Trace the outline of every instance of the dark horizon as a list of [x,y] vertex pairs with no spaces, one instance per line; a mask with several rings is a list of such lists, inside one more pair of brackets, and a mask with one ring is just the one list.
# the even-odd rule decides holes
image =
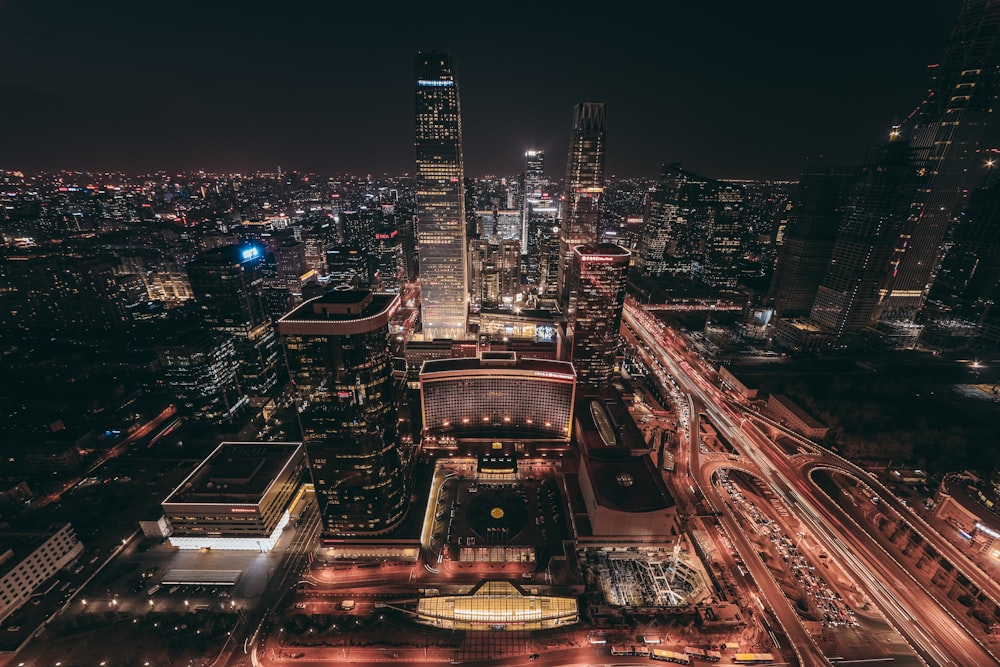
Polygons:
[[607,174],[625,177],[657,175],[661,162],[681,162],[687,169],[716,178],[796,179],[807,155],[822,154],[832,162],[855,164],[924,98],[929,79],[925,66],[938,62],[959,8],[957,1],[909,3],[839,3],[834,7],[788,5],[776,9],[733,2],[711,7],[671,7],[667,18],[637,11],[610,14],[597,2],[549,7],[505,6],[505,12],[479,7],[467,12],[444,6],[417,14],[410,5],[298,8],[259,3],[140,5],[109,0],[85,7],[67,0],[10,0],[0,5],[0,86],[8,103],[0,110],[0,122],[8,129],[0,168],[29,170],[184,171],[242,172],[284,170],[322,173],[413,173],[414,56],[418,50],[443,49],[455,55],[461,92],[466,174],[518,174],[526,148],[545,150],[549,177],[562,177],[573,105],[581,101],[604,101],[608,110]]

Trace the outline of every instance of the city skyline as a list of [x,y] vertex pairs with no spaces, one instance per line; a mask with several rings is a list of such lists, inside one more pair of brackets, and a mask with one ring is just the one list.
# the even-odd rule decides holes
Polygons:
[[[179,2],[155,7],[110,1],[81,11],[65,0],[0,0],[0,91],[14,78],[49,97],[17,93],[0,108],[12,153],[116,162],[109,172],[0,167],[0,492],[0,667],[151,666],[287,667],[297,664],[645,665],[833,665],[887,661],[902,667],[1000,665],[1000,291],[1000,193],[994,108],[1000,97],[1000,0],[958,0],[893,7],[662,3],[658,13],[585,1],[555,7],[411,5],[321,7]],[[165,156],[267,166],[138,170],[128,165]],[[379,165],[371,174],[336,167],[337,160]],[[907,74],[926,59],[921,96]]]
[[[533,8],[529,23],[540,36],[503,57],[465,25],[488,27],[501,18],[485,15],[451,18],[442,10],[417,14],[403,6],[391,7],[381,22],[361,8],[283,12],[254,3],[231,7],[129,7],[129,11],[81,12],[70,3],[53,2],[43,8],[10,1],[0,9],[0,90],[15,102],[0,112],[0,121],[19,130],[6,139],[4,168],[22,169],[266,171],[280,165],[288,171],[413,173],[406,147],[412,139],[405,94],[413,51],[440,48],[454,54],[464,85],[468,174],[518,173],[524,149],[540,149],[550,153],[549,174],[562,174],[564,131],[571,105],[584,98],[605,100],[614,117],[631,119],[612,128],[608,175],[656,175],[660,163],[677,161],[716,178],[795,178],[808,154],[822,153],[838,163],[861,163],[866,149],[922,100],[930,84],[925,66],[939,61],[958,3],[925,3],[920,11],[901,12],[892,7],[840,5],[815,20],[783,8],[722,7],[733,21],[717,22],[705,9],[678,7],[667,29],[632,12],[608,17],[608,32],[627,36],[595,43],[584,58],[573,58],[568,47],[584,19],[555,8]],[[141,58],[123,62],[116,54],[141,45]]]

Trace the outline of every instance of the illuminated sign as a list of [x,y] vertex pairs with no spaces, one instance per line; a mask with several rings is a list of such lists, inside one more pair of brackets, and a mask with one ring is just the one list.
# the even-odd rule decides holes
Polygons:
[[253,259],[259,256],[259,250],[255,247],[250,247],[241,251],[241,255],[243,260],[248,260]]
[[554,327],[546,325],[540,325],[535,327],[535,336],[537,340],[544,341],[552,341],[555,337],[555,331]]
[[996,531],[991,529],[979,522],[974,525],[978,531],[987,535],[995,539],[1000,539],[1000,534]]
[[230,509],[231,513],[256,513],[256,508],[231,507]]
[[592,262],[596,262],[609,263],[615,261],[620,258],[615,256],[597,255],[581,255],[581,261]]
[[421,87],[451,87],[455,84],[453,81],[431,80],[418,80],[417,85]]

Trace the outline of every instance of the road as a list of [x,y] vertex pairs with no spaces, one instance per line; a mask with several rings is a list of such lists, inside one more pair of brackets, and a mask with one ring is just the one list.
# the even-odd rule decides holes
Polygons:
[[[810,528],[823,544],[862,585],[884,614],[928,665],[988,665],[999,663],[940,603],[896,562],[885,553],[869,535],[849,524],[839,509],[831,508],[825,495],[813,482],[791,463],[783,451],[753,425],[747,426],[747,417],[705,376],[709,374],[663,336],[660,323],[634,306],[627,306],[624,322],[693,399],[725,437],[757,468],[759,476],[770,485],[792,513]],[[780,593],[764,571],[759,575],[751,570],[804,664],[828,664]],[[691,471],[702,490],[721,513],[724,525],[733,519],[717,491],[713,493],[709,477],[716,467],[702,467],[696,446],[691,446]],[[871,477],[840,459],[828,461],[827,465],[856,476],[863,475],[866,482]],[[759,558],[744,558],[747,564],[760,564]],[[741,555],[746,544],[736,543]],[[939,537],[932,544],[945,541]]]

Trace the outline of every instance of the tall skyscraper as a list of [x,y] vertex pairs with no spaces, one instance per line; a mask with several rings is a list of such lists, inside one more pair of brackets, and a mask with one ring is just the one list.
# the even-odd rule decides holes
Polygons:
[[604,190],[605,132],[605,105],[601,103],[582,103],[575,106],[567,164],[563,218],[560,241],[559,287],[558,296],[568,312],[573,309],[570,276],[575,246],[597,241],[601,215],[601,196]]
[[978,324],[999,318],[995,305],[1000,295],[1000,263],[996,259],[1000,253],[1000,166],[986,168],[987,175],[984,184],[970,193],[968,206],[954,230],[952,238],[953,244],[944,260],[930,292],[928,303],[933,306],[936,319],[946,321],[954,326],[958,321]]
[[421,311],[422,329],[426,339],[445,338],[461,339],[466,337],[468,310],[465,199],[459,93],[452,58],[446,52],[420,52],[417,57],[416,112],[416,194],[417,208],[416,235],[421,292]]
[[188,331],[155,348],[164,376],[164,382],[177,399],[182,411],[188,416],[196,420],[212,424],[227,424],[236,420],[248,403],[247,397],[240,387],[237,375],[238,366],[232,339],[224,334],[212,331]]
[[657,187],[649,199],[638,243],[636,265],[644,275],[657,276],[664,274],[690,273],[706,284],[718,287],[733,287],[738,279],[745,232],[741,223],[742,206],[744,195],[741,186],[696,175],[681,169],[678,163],[663,164]]
[[909,319],[922,305],[937,266],[945,233],[966,206],[966,194],[978,185],[982,164],[987,160],[978,150],[996,145],[996,124],[992,116],[1000,90],[1000,3],[996,0],[965,0],[940,64],[932,67],[931,88],[918,113],[914,115],[912,128],[905,126],[900,130],[909,137],[915,158],[922,163],[930,177],[917,195],[921,210],[900,233],[886,285],[886,296],[883,307],[886,316]]
[[531,208],[541,202],[543,193],[544,175],[544,151],[536,150],[527,150],[525,154],[525,167],[522,192],[521,249],[521,254],[526,256],[529,252],[529,236],[531,228]]
[[901,230],[905,229],[920,205],[915,199],[916,191],[925,186],[927,171],[914,161],[906,141],[897,140],[873,150],[848,199],[842,223],[838,232],[827,271],[817,293],[810,317],[832,334],[834,345],[843,346],[849,343],[848,336],[858,332],[874,322],[883,306],[885,277],[893,270],[893,256]]
[[201,253],[186,267],[198,308],[206,324],[214,330],[229,334],[232,338],[239,362],[240,385],[251,398],[251,404],[259,404],[277,388],[279,373],[279,351],[273,323],[264,298],[263,251],[256,245],[229,245],[215,248]]
[[590,243],[575,246],[569,288],[575,292],[576,305],[567,322],[571,361],[576,369],[579,383],[598,388],[607,387],[613,371],[616,344],[618,340],[627,283],[631,252],[613,244]]
[[740,262],[744,246],[744,234],[741,217],[744,193],[739,185],[720,181],[713,184],[706,206],[704,251],[693,267],[693,274],[706,284],[715,287],[735,287],[739,279],[740,271]]
[[[679,168],[678,163],[661,166],[661,174],[655,190],[649,194],[645,207],[643,223],[637,246],[635,261],[637,270],[644,276],[660,276],[666,273],[677,273],[678,268],[674,259],[679,256],[680,234],[684,222],[681,204],[681,190],[687,180],[688,174]],[[687,259],[683,271],[690,270],[690,259]]]
[[800,176],[798,195],[785,231],[768,297],[773,300],[776,316],[799,317],[808,316],[827,268],[843,215],[848,195],[855,179],[856,169],[848,168],[807,166]]
[[399,295],[376,294],[366,290],[332,291],[304,303],[277,321],[289,368],[298,396],[300,421],[322,516],[325,536],[334,536],[384,532],[398,523],[404,515],[407,497],[406,482],[398,445],[397,418],[387,326],[399,305]]

